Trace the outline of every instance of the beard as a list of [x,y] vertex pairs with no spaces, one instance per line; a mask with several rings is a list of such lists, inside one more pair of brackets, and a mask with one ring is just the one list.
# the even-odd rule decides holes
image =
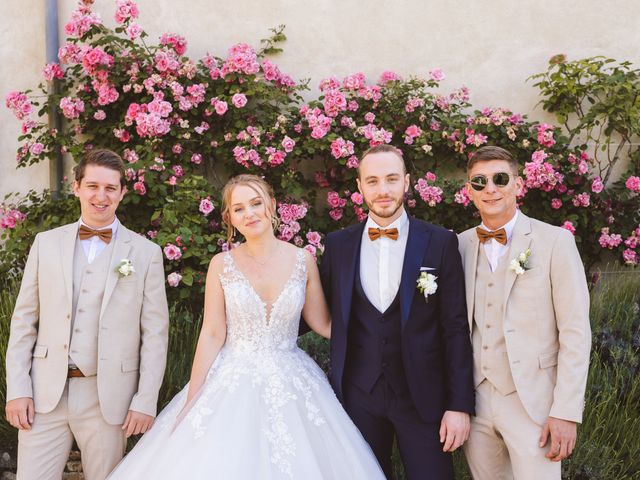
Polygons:
[[[397,198],[389,197],[381,197],[385,199],[389,198],[393,203],[386,207],[377,207],[375,201],[370,201],[365,198],[365,202],[370,210],[369,211],[381,218],[389,218],[393,216],[397,213],[399,209],[403,207],[404,197]],[[378,200],[381,198],[379,197],[374,200]]]

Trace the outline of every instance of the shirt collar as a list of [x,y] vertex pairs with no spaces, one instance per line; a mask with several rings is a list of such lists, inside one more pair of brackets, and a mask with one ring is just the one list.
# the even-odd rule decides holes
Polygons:
[[[105,229],[109,229],[109,227],[112,231],[112,238],[115,239],[119,224],[119,221],[116,216],[114,220],[110,225],[97,229],[100,230]],[[83,225],[88,227],[89,228],[94,228],[87,225],[80,217],[79,221],[79,225]]]
[[[501,229],[499,228],[504,228],[507,236],[507,241],[510,241],[519,215],[519,211],[517,208],[515,215],[504,225],[495,230]],[[486,230],[490,232],[494,230],[490,229],[483,223],[481,223],[481,227]]]
[[397,228],[399,232],[403,231],[406,226],[408,225],[409,221],[408,216],[406,210],[403,210],[401,216],[392,222],[392,223],[385,227],[382,227],[376,223],[371,216],[368,216],[367,222],[365,226],[365,232],[369,228],[382,228],[384,229]]

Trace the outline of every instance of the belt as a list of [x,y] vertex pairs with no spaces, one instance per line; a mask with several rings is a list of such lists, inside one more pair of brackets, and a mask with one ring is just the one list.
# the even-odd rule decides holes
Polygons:
[[68,369],[68,373],[67,378],[74,378],[81,377],[85,377],[85,376],[80,369],[76,368],[73,368],[69,367]]

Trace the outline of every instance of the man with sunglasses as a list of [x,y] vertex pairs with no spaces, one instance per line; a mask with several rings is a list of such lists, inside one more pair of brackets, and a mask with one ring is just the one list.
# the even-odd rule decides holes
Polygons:
[[472,419],[470,437],[464,449],[474,479],[561,479],[561,460],[571,455],[576,441],[576,428],[582,417],[590,349],[589,298],[584,269],[572,235],[568,231],[528,217],[517,209],[517,199],[524,189],[523,181],[518,175],[518,163],[507,150],[487,145],[471,155],[467,168],[467,192],[479,211],[482,224],[461,234],[459,245],[465,271],[467,307],[474,354],[474,383],[476,390],[476,416]]

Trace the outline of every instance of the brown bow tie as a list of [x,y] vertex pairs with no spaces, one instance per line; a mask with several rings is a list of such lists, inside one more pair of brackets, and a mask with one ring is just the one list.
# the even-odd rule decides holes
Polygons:
[[492,238],[501,244],[505,246],[507,242],[507,238],[506,229],[502,228],[492,232],[486,230],[480,227],[477,227],[476,230],[480,243],[484,243]]
[[368,230],[368,233],[370,240],[374,241],[381,237],[386,237],[392,240],[397,240],[398,236],[398,228],[383,229],[370,227]]
[[107,244],[109,244],[112,238],[112,229],[108,228],[108,229],[95,230],[88,227],[82,224],[79,229],[79,237],[82,241],[90,238],[94,236],[98,236],[101,240]]

